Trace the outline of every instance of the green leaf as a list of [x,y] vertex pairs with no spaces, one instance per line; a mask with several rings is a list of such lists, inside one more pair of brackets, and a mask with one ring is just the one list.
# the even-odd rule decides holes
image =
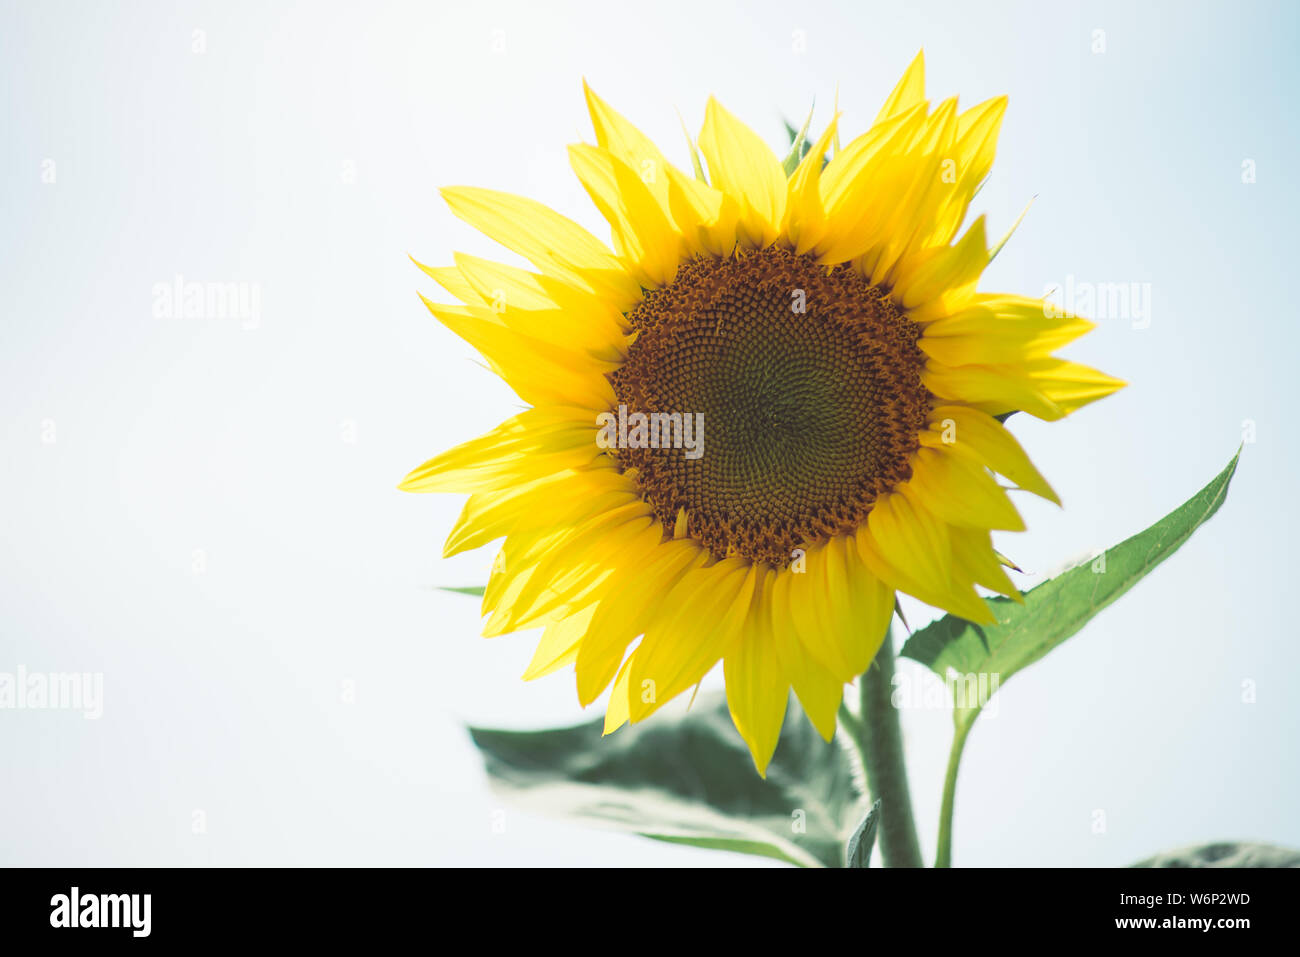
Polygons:
[[850,839],[846,849],[846,867],[851,868],[868,868],[879,821],[881,801],[877,800],[870,809],[866,817]]
[[803,866],[842,867],[845,837],[862,804],[849,757],[837,741],[825,742],[792,700],[766,779],[760,777],[720,695],[702,697],[685,716],[658,715],[602,738],[602,720],[573,727],[529,732],[470,728],[473,740],[482,751],[493,788],[512,804],[539,812],[570,817],[663,841],[764,856]]
[[[1020,215],[1000,241],[988,252],[988,263],[992,263],[998,254],[1005,246],[1026,216],[1036,197],[1035,195],[1026,206]],[[1009,416],[1012,413],[1005,413]],[[998,418],[1002,420],[1003,416]]]
[[1219,842],[1162,853],[1132,865],[1137,868],[1300,868],[1300,850],[1256,843],[1240,842]]
[[807,135],[815,107],[815,103],[801,129],[797,130],[786,120],[782,120],[791,142],[791,148],[782,165],[787,178],[791,176],[811,147]]
[[482,586],[450,587],[445,586],[437,586],[438,590],[471,596],[480,597],[484,596],[485,588]]
[[[1023,606],[1001,596],[986,600],[997,619],[996,625],[979,626],[949,614],[913,634],[900,653],[926,665],[942,678],[952,669],[960,675],[998,675],[999,684],[1039,659],[1080,630],[1094,616],[1125,593],[1179,547],[1216,512],[1224,500],[1240,454],[1240,449],[1223,471],[1191,499],[1146,530],[1109,549],[1093,561],[1074,568],[1025,592]],[[984,701],[958,708],[957,721],[971,723]]]
[[700,153],[697,145],[686,126],[685,121],[679,114],[679,119],[688,144],[688,148],[691,154],[693,169],[695,177],[698,181],[708,184],[708,180],[702,165]]

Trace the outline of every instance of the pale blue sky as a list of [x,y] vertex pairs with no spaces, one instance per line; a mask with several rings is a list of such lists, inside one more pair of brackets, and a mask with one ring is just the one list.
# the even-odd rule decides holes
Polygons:
[[[1112,318],[1069,353],[1131,382],[1129,389],[1059,425],[1012,421],[1067,508],[1022,502],[1031,531],[1000,543],[1028,569],[1044,572],[1150,524],[1213,477],[1237,448],[1245,419],[1257,425],[1226,506],[1178,555],[1051,657],[1012,679],[971,736],[957,801],[955,863],[1122,865],[1159,850],[1209,839],[1251,838],[1300,846],[1300,708],[1293,690],[1300,654],[1287,604],[1294,590],[1296,444],[1287,431],[1298,339],[1289,293],[1297,222],[1296,6],[1282,3],[942,3],[367,4],[363,3],[0,3],[3,348],[0,352],[0,669],[104,672],[104,716],[0,711],[0,864],[481,863],[702,864],[745,860],[606,834],[509,811],[504,835],[464,722],[531,728],[582,719],[569,678],[519,683],[532,638],[476,639],[476,604],[430,587],[482,581],[491,553],[438,559],[460,500],[394,492],[409,467],[513,413],[516,401],[416,299],[432,285],[405,257],[445,264],[454,250],[501,255],[443,208],[436,187],[463,182],[530,194],[606,234],[565,160],[565,145],[588,135],[582,78],[685,162],[678,112],[697,130],[710,92],[775,143],[816,98],[820,126],[838,90],[846,132],[866,125],[917,48],[925,48],[932,97],[1011,95],[994,176],[975,204],[998,234],[1037,196],[1025,223],[988,273],[984,288],[1034,294],[1062,282],[1150,284],[1150,327]],[[261,296],[258,322],[155,317],[155,287],[179,276],[204,283],[245,282]],[[950,723],[943,712],[910,711],[903,716],[923,845],[931,852]],[[1242,682],[1256,682],[1257,703],[1242,704]],[[192,834],[193,811],[206,813],[207,834]]]

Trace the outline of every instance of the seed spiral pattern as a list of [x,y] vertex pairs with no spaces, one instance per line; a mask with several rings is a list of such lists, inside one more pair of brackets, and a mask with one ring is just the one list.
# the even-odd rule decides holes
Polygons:
[[633,473],[645,499],[668,529],[684,510],[687,532],[718,558],[736,554],[783,569],[796,549],[860,526],[878,497],[910,476],[910,465],[933,398],[919,378],[925,359],[916,345],[921,328],[907,318],[882,287],[873,285],[850,263],[828,268],[779,245],[726,259],[695,259],[681,266],[673,283],[649,292],[628,315],[634,334],[624,365],[609,375],[618,400],[629,412],[703,414],[703,454],[691,459],[682,448],[622,448],[615,450],[621,470]]

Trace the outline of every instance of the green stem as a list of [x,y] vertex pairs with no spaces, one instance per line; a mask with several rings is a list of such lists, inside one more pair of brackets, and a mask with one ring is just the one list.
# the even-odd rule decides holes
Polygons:
[[956,785],[960,761],[967,737],[974,723],[973,716],[967,721],[962,714],[957,716],[945,779],[941,806],[935,868],[951,868],[951,854],[952,822],[954,807]]
[[894,671],[894,655],[891,636],[887,634],[872,666],[860,678],[861,706],[859,718],[849,726],[860,751],[870,794],[881,802],[878,838],[883,863],[887,867],[923,867],[913,815],[905,763],[899,715],[891,700]]

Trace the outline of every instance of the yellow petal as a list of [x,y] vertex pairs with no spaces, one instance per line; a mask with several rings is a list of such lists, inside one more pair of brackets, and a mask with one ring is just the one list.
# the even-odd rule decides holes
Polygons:
[[826,225],[826,211],[821,195],[820,180],[824,158],[837,133],[838,114],[832,119],[819,139],[803,158],[788,182],[788,196],[782,231],[796,248],[809,249],[824,236]]
[[1043,358],[1024,363],[1033,384],[1066,414],[1113,393],[1124,387],[1126,383],[1090,367],[1061,359]]
[[[518,527],[531,516],[535,516],[558,498],[563,499],[569,487],[576,485],[575,477],[578,473],[566,470],[489,493],[476,493],[469,496],[444,546],[443,558],[480,547],[507,534]],[[615,475],[613,470],[589,470]]]
[[843,588],[843,580],[837,581],[835,573],[841,567],[831,565],[826,542],[808,544],[805,550],[802,572],[789,570],[783,604],[793,630],[806,650],[842,682],[851,672],[839,635],[833,628],[828,602],[837,586]]
[[944,246],[915,261],[914,267],[900,275],[892,291],[915,322],[920,322],[932,317],[923,308],[942,299],[940,315],[947,315],[954,303],[964,301],[973,291],[988,261],[988,253],[984,216],[974,222],[960,242],[950,247]]
[[[748,746],[759,774],[763,777],[775,751],[788,704],[790,685],[777,656],[766,603],[771,598],[761,594],[754,604],[751,624],[731,651],[727,653],[724,663],[727,702],[735,725]],[[773,573],[765,570],[759,577],[770,579]],[[761,593],[768,582],[762,580],[758,587]]]
[[953,550],[954,564],[959,570],[961,576],[990,589],[1011,597],[1016,601],[1023,602],[1021,595],[1005,572],[993,548],[990,533],[981,529],[969,528],[954,528],[949,531]]
[[1007,96],[1000,96],[984,102],[959,115],[953,161],[953,171],[955,175],[944,179],[948,194],[938,209],[925,239],[925,245],[948,244],[965,217],[971,200],[987,178],[992,168],[1000,126],[1007,107]]
[[635,498],[623,505],[614,503],[586,522],[567,530],[568,534],[548,548],[516,591],[496,603],[495,611],[484,628],[484,635],[505,633],[531,627],[566,608],[585,607],[607,593],[607,579],[620,564],[639,564],[662,536],[662,531],[643,500]]
[[894,613],[895,597],[893,589],[871,571],[863,561],[852,537],[840,536],[833,541],[833,550],[842,556],[847,584],[839,620],[834,624],[844,641],[846,659],[851,675],[861,674],[871,665],[888,633],[889,623]]
[[926,503],[927,508],[939,518],[953,526],[1022,531],[1026,527],[1004,491],[982,465],[948,450],[922,446],[912,458],[912,474],[909,483]]
[[919,581],[947,582],[949,576],[950,554],[945,529],[926,512],[916,509],[908,497],[894,492],[881,497],[874,505],[868,517],[868,525],[872,536],[881,554],[893,566]]
[[496,609],[484,627],[484,635],[501,634],[527,627],[567,608],[583,607],[608,597],[621,572],[647,563],[662,539],[662,528],[634,489],[631,497],[608,496],[584,515],[576,515],[565,525],[558,521],[553,524],[563,530],[557,536],[542,535],[535,537],[535,548],[507,556],[511,562],[509,574],[494,574],[484,595],[484,608]]
[[452,267],[431,267],[417,261],[412,257],[407,257],[427,275],[432,278],[464,303],[477,305],[481,303],[481,299],[474,287],[467,281],[459,269]]
[[815,238],[801,236],[797,252],[811,252],[828,265],[856,258],[884,242],[899,194],[909,187],[915,175],[914,164],[905,147],[926,125],[926,104],[918,103],[908,110],[871,129],[839,151],[822,172],[819,187],[823,205],[827,212],[825,226]]
[[618,674],[608,702],[602,736],[610,734],[629,721],[630,715],[630,671],[635,655],[635,651],[623,664]]
[[461,253],[454,253],[455,262],[465,280],[479,296],[479,301],[493,310],[504,324],[525,334],[575,348],[586,347],[601,358],[612,358],[611,345],[619,345],[628,328],[623,313],[601,298],[553,277],[536,274],[520,268]]
[[1015,411],[1023,411],[1047,421],[1054,421],[1064,416],[1065,410],[1045,394],[1030,378],[1026,370],[1017,365],[968,365],[949,367],[930,360],[922,371],[922,383],[939,398],[974,406],[995,416]]
[[891,204],[892,216],[885,231],[886,241],[860,264],[866,274],[872,276],[874,281],[893,284],[899,273],[906,271],[913,256],[923,255],[929,227],[949,193],[943,175],[944,162],[952,157],[957,125],[956,100],[951,98],[941,103],[927,120],[925,128],[911,151],[912,180],[906,191]]
[[670,207],[675,221],[689,249],[696,253],[725,259],[732,254],[737,243],[737,229],[741,206],[736,200],[703,182],[688,177],[671,167],[669,173],[669,189]]
[[701,567],[708,557],[708,553],[690,540],[676,540],[662,543],[639,565],[630,567],[627,573],[612,583],[596,610],[576,662],[577,686],[580,704],[585,707],[597,698],[613,678],[628,644],[644,631],[646,613],[661,595],[669,593],[686,572]]
[[1001,423],[986,413],[968,407],[946,405],[933,408],[929,419],[931,431],[921,434],[922,444],[938,447],[947,447],[989,467],[1020,487],[1059,505],[1061,500],[1033,463],[1018,441]]
[[778,574],[773,584],[769,611],[774,645],[782,670],[788,677],[807,715],[824,739],[830,741],[835,735],[844,682],[817,661],[807,650],[797,635],[788,608],[789,584],[795,573],[786,570]]
[[733,558],[686,574],[674,590],[663,598],[663,608],[650,621],[636,655],[631,676],[631,720],[635,722],[647,717],[665,703],[699,682],[733,645],[748,614],[755,585],[756,570],[746,559]]
[[[857,530],[855,538],[862,559],[872,573],[896,589],[910,594],[924,602],[979,623],[992,623],[994,619],[988,608],[968,584],[954,574],[949,528],[911,498],[905,486],[875,503],[872,518],[884,503],[888,504],[887,519],[873,526],[871,519]],[[876,533],[878,527],[884,536]]]
[[682,255],[682,239],[650,190],[632,169],[607,150],[584,144],[569,146],[570,164],[596,205],[611,226],[617,251],[644,286],[658,286],[672,282]]
[[493,239],[532,262],[540,269],[603,296],[621,306],[630,306],[640,299],[640,288],[615,256],[597,239],[577,224],[540,203],[520,196],[474,187],[446,187],[440,192],[455,214]]
[[787,181],[779,160],[763,140],[711,97],[708,103],[704,125],[699,138],[700,148],[708,164],[712,184],[738,201],[741,213],[739,227],[743,237],[752,247],[763,247],[775,240],[784,216],[787,193]]
[[1033,358],[1043,358],[1094,328],[1094,323],[1076,317],[1047,315],[1042,301],[1017,296],[976,296],[968,306],[927,324],[919,346],[929,356],[948,365],[1013,363]]
[[805,573],[787,572],[790,582],[785,598],[793,629],[810,655],[842,683],[859,675],[874,658],[893,609],[892,594],[889,588],[863,564],[853,541],[843,536],[837,536],[807,549]]
[[548,675],[573,662],[576,658],[582,634],[591,616],[591,608],[546,626],[533,657],[523,676],[523,680],[528,681]]
[[588,409],[528,409],[507,420],[484,435],[440,454],[409,473],[398,488],[404,491],[421,492],[458,491],[469,492],[506,487],[566,469],[583,467],[604,454],[595,444],[595,423]]
[[670,165],[653,141],[595,94],[585,80],[583,84],[588,108],[599,146],[607,150],[633,170],[647,187],[665,216],[669,215],[668,188],[669,179],[667,171]]
[[924,52],[920,49],[887,99],[873,125],[879,124],[895,114],[904,112],[924,100]]
[[615,394],[605,374],[619,367],[617,363],[525,335],[510,328],[491,310],[481,307],[434,303],[420,295],[421,300],[437,319],[476,349],[485,359],[489,367],[507,383],[524,401],[534,405],[553,403],[578,405],[592,409],[593,423],[596,412],[611,408],[615,403]]

